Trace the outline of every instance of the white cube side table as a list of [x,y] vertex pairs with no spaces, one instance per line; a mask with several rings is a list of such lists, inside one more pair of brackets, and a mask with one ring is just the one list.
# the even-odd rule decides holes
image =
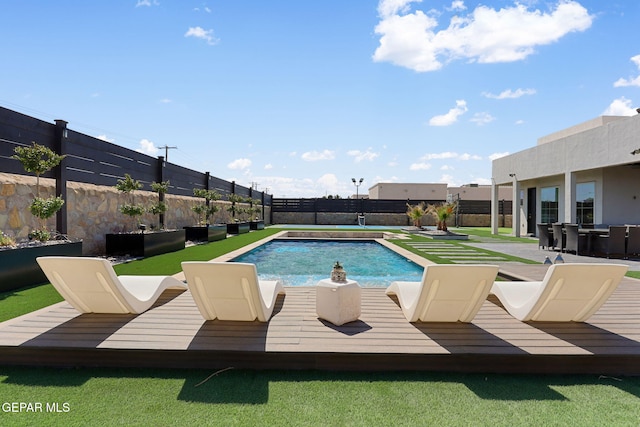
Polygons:
[[333,282],[329,279],[323,279],[318,282],[316,286],[316,312],[319,318],[326,320],[338,326],[358,319],[361,314],[361,289],[357,281],[348,280],[344,283]]

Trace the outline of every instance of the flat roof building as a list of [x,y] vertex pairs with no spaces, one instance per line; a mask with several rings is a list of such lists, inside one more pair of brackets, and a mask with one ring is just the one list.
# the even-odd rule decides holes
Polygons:
[[640,223],[640,115],[630,117],[603,116],[541,138],[534,147],[492,161],[492,231],[497,234],[499,193],[501,186],[512,186],[513,198],[519,202],[513,204],[513,226],[515,235],[536,234],[536,224],[557,222],[604,225]]

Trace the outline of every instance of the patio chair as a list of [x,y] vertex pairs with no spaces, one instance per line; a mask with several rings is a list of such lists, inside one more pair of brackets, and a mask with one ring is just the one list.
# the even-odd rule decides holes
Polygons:
[[553,234],[552,245],[553,249],[559,248],[560,252],[564,252],[566,244],[566,237],[563,231],[563,223],[552,223],[552,230]]
[[566,237],[565,248],[565,252],[572,252],[578,255],[584,254],[588,252],[588,248],[589,244],[588,239],[592,236],[581,234],[579,232],[579,226],[576,224],[565,224],[565,233]]
[[425,268],[421,282],[392,282],[386,291],[386,295],[396,295],[404,315],[409,322],[470,322],[475,316],[486,299],[498,272],[498,266],[494,265],[429,265]]
[[605,256],[610,259],[613,256],[624,257],[626,253],[626,238],[627,226],[609,226],[609,230],[608,234],[594,236],[595,241],[594,248],[594,252]]
[[632,257],[636,258],[640,256],[640,226],[628,226],[628,239],[627,243],[626,254],[627,258]]
[[549,225],[545,223],[537,223],[537,227],[539,242],[539,249],[541,248],[549,250],[553,245],[553,237],[549,230]]
[[185,274],[189,289],[202,316],[207,320],[213,320],[254,321],[267,322],[272,315],[278,294],[284,294],[285,290],[280,280],[273,281],[259,280],[257,274],[257,270],[254,264],[230,262],[183,262],[182,267]]
[[520,321],[579,322],[584,322],[599,309],[614,291],[626,273],[628,266],[615,264],[558,264],[550,266],[543,280],[534,282],[495,282],[490,293],[495,295],[510,314]]
[[186,284],[170,276],[151,275],[129,276],[125,275],[117,276],[110,262],[102,258],[80,257],[50,257],[37,257],[36,260],[50,282],[66,301],[78,311],[86,313],[139,314],[149,309],[166,289],[187,289]]

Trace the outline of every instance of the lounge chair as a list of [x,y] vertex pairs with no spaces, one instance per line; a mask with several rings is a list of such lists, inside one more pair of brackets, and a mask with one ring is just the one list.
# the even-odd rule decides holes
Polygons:
[[80,257],[52,257],[36,257],[38,263],[50,282],[66,301],[77,310],[83,313],[92,313],[137,314],[148,310],[157,300],[164,290],[169,288],[186,289],[186,284],[170,276],[144,276],[117,276],[110,262],[102,258]]
[[208,320],[254,321],[267,322],[270,318],[273,312],[277,295],[285,293],[281,280],[273,281],[259,280],[255,264],[228,262],[183,262],[182,267],[191,293],[202,316]]
[[492,265],[429,265],[425,267],[421,282],[392,282],[386,291],[386,295],[396,295],[404,315],[409,322],[470,322],[475,316],[486,299],[490,289],[496,278],[498,271],[498,266]]
[[522,321],[557,321],[564,322],[568,321],[581,322],[585,321],[600,308],[616,288],[626,273],[628,266],[616,264],[558,264],[550,266],[543,280],[534,282],[495,282],[491,291],[500,301],[507,311],[514,317]]

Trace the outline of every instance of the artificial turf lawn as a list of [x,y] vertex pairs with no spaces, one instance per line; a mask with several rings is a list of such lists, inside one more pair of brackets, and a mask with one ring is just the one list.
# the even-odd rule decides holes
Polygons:
[[[450,426],[471,425],[503,426],[524,425],[637,426],[640,418],[640,377],[552,376],[456,374],[413,372],[381,372],[375,373],[284,371],[245,371],[227,370],[206,380],[213,372],[204,370],[74,369],[0,367],[0,404],[35,402],[54,404],[63,412],[13,412],[0,410],[0,425],[14,426],[47,425],[81,426],[102,425],[221,425],[230,426],[275,425],[310,426],[387,425],[420,426],[427,425]],[[268,229],[176,252],[116,266],[118,274],[173,274],[179,271],[182,260],[208,260],[279,231]],[[0,321],[62,300],[51,284],[0,294]]]
[[636,426],[640,417],[640,377],[631,377],[498,375],[403,372],[360,373],[356,372],[276,371],[223,371],[206,380],[214,371],[193,370],[62,369],[0,367],[0,390],[3,402],[32,402],[57,403],[59,408],[68,408],[68,412],[0,412],[0,425],[53,425],[76,426],[106,425],[183,426],[207,425],[224,426],[350,426],[426,426],[504,426],[525,425]]

